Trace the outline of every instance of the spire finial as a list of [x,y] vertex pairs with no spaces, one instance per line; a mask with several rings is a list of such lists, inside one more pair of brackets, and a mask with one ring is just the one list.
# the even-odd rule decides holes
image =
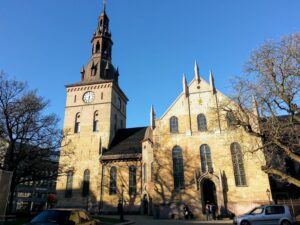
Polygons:
[[103,0],[103,10],[105,13],[106,9],[106,5],[107,1],[105,0]]

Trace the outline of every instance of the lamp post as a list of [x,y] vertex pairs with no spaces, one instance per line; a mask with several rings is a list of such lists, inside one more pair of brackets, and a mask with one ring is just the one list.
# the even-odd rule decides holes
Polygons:
[[271,200],[270,199],[271,193],[269,189],[267,189],[266,192],[268,197],[269,203],[270,204],[271,204]]
[[123,210],[124,202],[124,195],[123,197],[124,193],[124,186],[122,183],[121,188],[121,199],[119,201],[118,205],[118,209],[120,216],[120,221],[123,222],[124,220],[124,214]]

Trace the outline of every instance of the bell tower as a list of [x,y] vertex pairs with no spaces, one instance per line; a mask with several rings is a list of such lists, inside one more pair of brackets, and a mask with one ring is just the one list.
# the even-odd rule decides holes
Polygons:
[[[59,178],[57,182],[57,190],[59,202],[58,206],[69,207],[86,207],[87,201],[91,202],[91,204],[97,208],[99,200],[99,186],[101,170],[99,159],[102,150],[108,149],[110,144],[118,129],[126,127],[126,107],[128,99],[118,84],[119,71],[112,65],[112,49],[113,43],[109,29],[109,19],[106,12],[106,6],[104,2],[104,7],[98,19],[98,24],[91,40],[91,45],[92,49],[90,58],[88,62],[81,70],[81,79],[76,83],[66,85],[66,101],[64,121],[64,130],[68,130],[70,134],[68,138],[71,144],[61,148],[60,164],[66,164],[69,168],[72,178],[64,177]],[[82,192],[84,183],[83,185],[84,174],[89,174],[90,179],[89,184],[89,194]]]

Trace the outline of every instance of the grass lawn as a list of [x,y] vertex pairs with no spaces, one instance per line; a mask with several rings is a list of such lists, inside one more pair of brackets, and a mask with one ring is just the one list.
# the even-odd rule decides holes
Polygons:
[[93,216],[93,218],[100,220],[100,222],[107,224],[114,224],[122,222],[118,219],[116,218],[103,217],[99,216]]

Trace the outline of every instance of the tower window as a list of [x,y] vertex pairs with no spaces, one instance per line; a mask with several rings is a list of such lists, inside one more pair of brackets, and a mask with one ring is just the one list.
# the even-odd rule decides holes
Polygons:
[[79,133],[80,131],[80,113],[77,113],[75,117],[75,120],[74,133]]
[[132,165],[129,168],[129,195],[131,196],[136,195],[136,167]]
[[117,102],[118,105],[118,109],[121,110],[122,104],[121,99],[122,98],[118,97],[118,104]]
[[98,111],[96,111],[94,112],[93,125],[93,132],[95,132],[99,131],[99,120],[98,115],[99,115]]
[[198,132],[199,131],[207,131],[207,123],[206,118],[204,114],[199,114],[197,117]]
[[175,146],[172,151],[173,167],[174,190],[183,189],[184,187],[184,175],[183,160],[182,151],[180,147],[179,146]]
[[74,103],[76,103],[77,97],[75,94],[74,99]]
[[114,121],[115,119],[114,124],[114,132],[118,131],[117,130],[117,114],[115,114]]
[[84,172],[83,185],[82,192],[82,196],[85,197],[89,195],[90,177],[90,172],[87,168]]
[[206,144],[204,144],[200,146],[200,156],[202,172],[213,172],[213,168],[212,164],[211,153],[209,146]]
[[97,64],[93,64],[95,63],[93,61],[91,68],[91,76],[95,76],[97,73]]
[[170,132],[173,133],[178,133],[178,121],[177,117],[173,116],[170,118]]
[[100,44],[98,40],[96,44],[96,49],[95,53],[99,53],[100,51]]
[[72,196],[72,189],[73,177],[73,173],[74,172],[70,171],[67,174],[67,180],[66,184],[65,197],[67,198],[71,198]]
[[101,100],[103,100],[103,92],[101,92]]
[[117,194],[117,171],[116,167],[111,167],[110,172],[110,178],[109,189],[109,193],[110,195],[114,195]]
[[244,168],[243,157],[240,146],[237,142],[235,142],[230,145],[232,159],[234,174],[236,186],[245,186],[246,184],[246,177]]

